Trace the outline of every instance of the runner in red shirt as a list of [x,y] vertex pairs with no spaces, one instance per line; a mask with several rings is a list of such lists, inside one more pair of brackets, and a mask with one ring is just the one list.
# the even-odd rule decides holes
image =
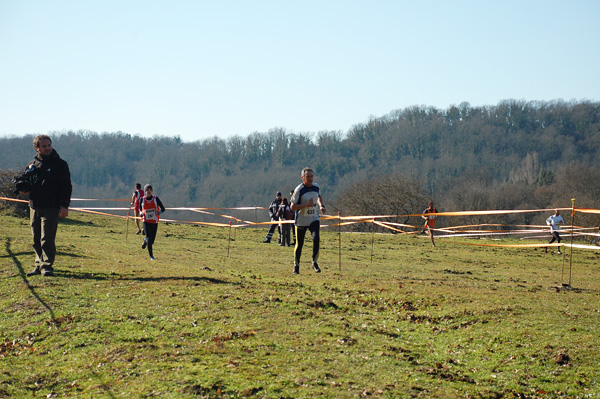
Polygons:
[[140,222],[139,218],[140,214],[139,207],[139,199],[144,196],[144,192],[142,191],[141,184],[136,182],[135,186],[135,190],[132,196],[132,201],[129,207],[134,206],[134,212],[136,217],[137,235],[141,234],[140,226]]
[[425,223],[424,227],[427,231],[431,239],[432,244],[435,248],[434,236],[435,222],[437,210],[433,205],[433,201],[429,201],[428,208],[423,211],[422,219],[425,219]]
[[149,255],[151,260],[155,260],[153,253],[153,244],[155,240],[160,215],[165,212],[165,208],[160,200],[157,196],[153,196],[153,187],[148,183],[144,188],[145,196],[141,197],[139,201],[139,207],[142,217],[143,225],[146,236],[142,245],[142,249],[148,248]]

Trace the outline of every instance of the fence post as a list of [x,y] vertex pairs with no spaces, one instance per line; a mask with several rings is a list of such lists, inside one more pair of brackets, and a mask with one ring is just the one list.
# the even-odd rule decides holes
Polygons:
[[371,267],[372,265],[373,260],[374,242],[375,227],[374,222],[375,220],[373,220],[372,223],[372,240],[371,257]]
[[571,224],[571,242],[570,257],[569,278],[569,288],[571,285],[572,268],[573,250],[573,240],[574,234],[575,212],[575,204],[576,198],[571,199],[572,203]]
[[232,222],[230,219],[229,224],[229,234],[228,243],[227,252],[227,256],[229,259],[230,250],[231,236]]
[[339,260],[339,270],[341,273],[341,211],[338,211],[338,236]]

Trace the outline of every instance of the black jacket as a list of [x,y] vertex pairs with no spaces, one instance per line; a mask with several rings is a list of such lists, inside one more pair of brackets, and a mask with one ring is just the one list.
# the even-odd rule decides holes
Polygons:
[[269,213],[271,219],[277,219],[277,214],[279,207],[281,203],[281,199],[277,199],[276,197],[276,199],[272,201],[268,209]]
[[29,197],[29,206],[35,209],[69,207],[71,199],[72,188],[68,164],[62,160],[56,151],[52,149],[52,152],[48,158],[42,158],[39,154],[35,156],[33,161],[29,165],[33,165],[35,172],[35,176],[33,180],[33,187]]

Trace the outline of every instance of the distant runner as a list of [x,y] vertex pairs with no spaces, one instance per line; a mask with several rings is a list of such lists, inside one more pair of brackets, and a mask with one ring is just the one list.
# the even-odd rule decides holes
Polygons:
[[321,195],[319,185],[313,182],[314,175],[312,169],[308,168],[304,168],[301,175],[303,182],[295,188],[294,192],[291,199],[291,210],[296,211],[296,220],[295,224],[296,232],[296,244],[294,252],[294,274],[298,274],[301,255],[307,229],[311,232],[313,243],[312,265],[315,272],[320,273],[321,271],[317,263],[319,254],[320,244],[320,213],[325,213],[325,209]]
[[140,183],[136,183],[134,192],[132,196],[132,201],[129,207],[134,206],[134,211],[136,218],[135,223],[136,221],[137,230],[136,234],[138,235],[141,233],[140,226],[140,220],[138,219],[140,215],[139,204],[139,200],[142,196],[143,198],[144,193],[142,190],[141,185]]
[[[564,224],[565,222],[563,218],[560,214],[558,209],[555,210],[555,214],[547,218],[546,224],[550,226],[551,230],[552,238],[549,242],[549,245],[555,241],[560,244],[561,238],[559,234],[560,224]],[[556,254],[562,254],[559,246]],[[547,253],[548,248],[545,246],[545,252]]]
[[142,245],[142,249],[148,248],[148,252],[151,260],[155,260],[153,253],[153,244],[156,237],[159,219],[160,215],[165,212],[165,208],[158,197],[152,195],[153,189],[150,184],[146,184],[144,188],[145,195],[139,199],[139,207],[142,217],[144,230],[146,235]]
[[427,231],[431,239],[432,244],[435,248],[434,236],[435,220],[437,216],[435,214],[439,212],[435,209],[432,201],[429,201],[428,208],[424,210],[422,218],[425,219],[425,223],[424,227]]

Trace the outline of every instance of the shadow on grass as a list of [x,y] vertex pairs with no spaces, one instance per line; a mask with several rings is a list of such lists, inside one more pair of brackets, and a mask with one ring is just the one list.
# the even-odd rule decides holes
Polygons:
[[[6,255],[0,256],[0,260],[2,258],[9,258],[13,259],[13,262],[15,260],[17,256],[22,256],[26,255],[30,256],[35,257],[35,252],[33,251],[25,251],[17,253],[10,252],[7,249],[8,255]],[[57,251],[56,255],[62,257],[83,258],[90,258],[88,257],[83,255],[79,255],[65,252],[59,252]],[[8,240],[10,241],[10,237]]]
[[75,272],[69,271],[59,271],[55,270],[54,276],[59,277],[85,280],[108,281],[108,280],[131,281],[149,282],[170,281],[182,281],[205,282],[216,284],[231,284],[236,285],[239,283],[208,277],[204,277],[192,276],[188,277],[178,276],[152,277],[145,277],[123,276],[118,274],[98,273]]
[[95,224],[91,221],[82,221],[70,218],[66,218],[64,219],[60,219],[58,224],[62,224],[70,226],[87,226],[102,227]]
[[[10,258],[14,260],[15,256],[28,255],[34,256],[35,255],[34,251],[23,251],[25,252],[14,253],[10,252],[8,255],[4,255],[0,256],[0,258]],[[9,238],[8,240],[10,240]]]
[[11,244],[11,238],[6,238],[5,247],[9,257],[10,257],[17,268],[21,277],[25,284],[32,294],[44,308],[46,308],[50,314],[51,319],[55,322],[56,318],[52,309],[49,305],[45,303],[43,299],[37,294],[33,286],[30,285],[25,272],[20,262],[17,257],[17,254],[13,253],[10,248]]
[[90,258],[87,256],[75,254],[68,252],[61,252],[57,251],[56,255],[62,257],[81,258]]

